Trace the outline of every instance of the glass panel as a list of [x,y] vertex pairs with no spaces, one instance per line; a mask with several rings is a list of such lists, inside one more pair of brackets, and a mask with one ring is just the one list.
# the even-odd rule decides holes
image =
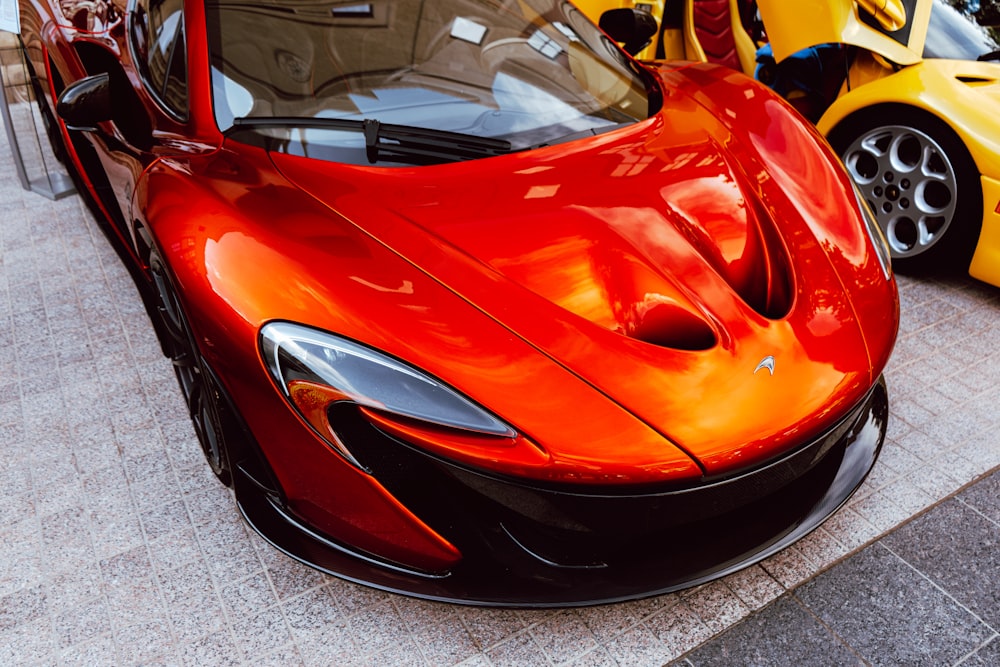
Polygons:
[[[387,123],[508,140],[516,151],[581,132],[597,132],[646,118],[650,110],[646,76],[570,2],[555,0],[430,0],[354,2],[332,0],[210,0],[206,3],[216,120],[222,130],[230,129],[235,118],[302,118],[373,119]],[[345,139],[341,130],[329,143],[343,149]],[[308,130],[313,144],[326,131],[313,128]],[[300,131],[288,129],[289,138]]]

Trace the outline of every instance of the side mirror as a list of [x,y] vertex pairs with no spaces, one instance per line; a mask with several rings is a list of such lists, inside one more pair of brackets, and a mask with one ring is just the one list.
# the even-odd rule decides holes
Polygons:
[[635,55],[649,44],[652,37],[658,32],[658,26],[656,20],[650,13],[632,8],[619,8],[605,11],[600,17],[599,26],[611,39],[622,44],[625,51],[631,55]]
[[901,29],[906,23],[906,9],[900,0],[858,0],[859,9],[871,15],[880,26],[887,31],[892,32]]
[[71,130],[92,132],[97,130],[97,123],[111,120],[112,116],[109,77],[108,73],[104,73],[86,77],[67,86],[59,96],[55,111]]

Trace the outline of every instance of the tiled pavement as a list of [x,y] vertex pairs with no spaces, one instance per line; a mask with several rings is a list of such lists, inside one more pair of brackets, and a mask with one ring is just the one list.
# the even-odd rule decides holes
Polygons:
[[163,359],[130,279],[76,196],[53,203],[21,189],[0,136],[0,665],[353,665],[661,665],[678,659],[680,664],[1000,664],[1000,475],[965,486],[999,466],[1000,291],[967,279],[900,280],[903,306],[902,331],[887,374],[892,402],[889,436],[873,474],[852,501],[812,536],[758,565],[701,588],[631,603],[563,611],[491,610],[422,602],[342,582],[290,561],[245,528],[226,490],[216,483],[202,457],[167,362]]

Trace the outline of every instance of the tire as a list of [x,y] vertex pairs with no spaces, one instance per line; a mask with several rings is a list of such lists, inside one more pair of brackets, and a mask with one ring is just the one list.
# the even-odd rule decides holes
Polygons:
[[226,486],[232,486],[232,471],[226,437],[225,402],[218,379],[202,358],[195,343],[195,339],[165,265],[157,252],[152,250],[149,257],[149,267],[158,299],[157,313],[160,325],[157,329],[161,336],[161,343],[172,364],[198,439],[206,459],[217,478]]
[[982,225],[982,191],[978,171],[967,149],[951,128],[935,117],[910,107],[890,106],[859,112],[836,127],[827,138],[843,160],[851,177],[874,212],[889,244],[893,268],[902,273],[925,273],[958,270],[967,271]]

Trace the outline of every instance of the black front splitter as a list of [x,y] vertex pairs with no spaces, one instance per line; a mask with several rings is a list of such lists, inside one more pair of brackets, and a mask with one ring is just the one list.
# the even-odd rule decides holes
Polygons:
[[765,559],[807,535],[844,504],[863,481],[876,460],[884,438],[888,413],[887,390],[881,378],[865,398],[831,430],[781,459],[736,476],[682,489],[645,489],[640,492],[591,493],[526,486],[523,481],[499,479],[432,458],[382,434],[367,436],[372,449],[366,464],[389,491],[463,552],[463,560],[449,573],[421,573],[358,551],[308,527],[244,473],[235,475],[236,499],[245,518],[265,539],[290,556],[323,572],[385,590],[428,599],[474,605],[517,607],[569,607],[616,602],[661,594],[705,583]]

